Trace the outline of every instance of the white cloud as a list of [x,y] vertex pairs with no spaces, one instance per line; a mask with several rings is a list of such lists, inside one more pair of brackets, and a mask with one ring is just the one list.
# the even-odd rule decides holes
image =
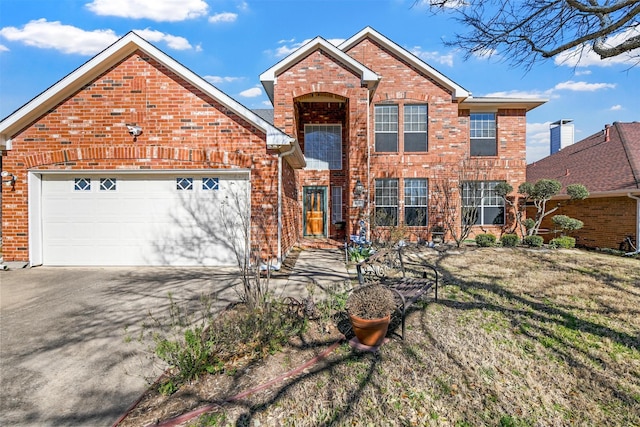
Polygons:
[[551,122],[545,122],[543,123],[527,123],[526,128],[526,139],[527,143],[526,158],[527,163],[531,163],[549,155],[550,153],[550,132],[549,127]]
[[1,44],[0,45],[0,52],[5,52],[9,51],[9,48]]
[[[582,47],[575,48],[557,55],[554,59],[555,64],[572,67],[602,66],[605,67],[621,64],[628,65],[637,65],[640,54],[640,49],[636,49],[610,58],[601,59],[599,55],[594,52],[590,46],[586,46],[582,51]],[[612,36],[607,39],[604,44],[610,46],[614,46],[632,37],[640,37],[640,24],[637,25],[618,34]]]
[[554,97],[552,90],[541,91],[537,90],[530,91],[514,90],[509,91],[502,91],[490,93],[482,96],[489,97],[496,97],[501,98],[506,97],[532,99],[546,98],[550,98]]
[[[306,44],[310,42],[313,39],[306,39],[300,42],[296,43],[294,39],[285,40],[283,39],[278,42],[281,46],[276,49],[275,54],[276,57],[283,57],[287,56]],[[328,42],[335,46],[338,46],[346,40],[343,38],[334,38],[332,39],[327,39]]]
[[603,89],[612,89],[616,87],[616,84],[606,83],[589,83],[582,81],[578,82],[570,80],[565,82],[559,83],[553,89],[559,90],[582,91],[594,92]]
[[139,19],[148,19],[160,22],[174,22],[197,18],[206,14],[208,10],[208,4],[203,0],[94,0],[85,6],[92,12],[98,15],[105,16],[115,16],[124,18]]
[[192,49],[192,47],[188,40],[182,37],[178,36],[169,35],[156,30],[144,29],[140,30],[134,30],[136,33],[146,40],[150,42],[158,42],[162,41],[166,43],[171,49],[180,50],[185,50]]
[[618,111],[623,110],[623,107],[619,104],[615,105],[613,105],[610,109],[610,111]]
[[64,53],[71,54],[93,55],[101,51],[118,39],[118,37],[113,30],[101,30],[87,31],[71,26],[62,24],[58,21],[50,22],[43,18],[42,19],[31,21],[21,29],[14,27],[5,27],[0,30],[0,35],[8,40],[13,41],[21,42],[26,45],[41,48],[58,50]]
[[591,70],[577,70],[575,73],[576,76],[589,75],[593,74]]
[[258,87],[254,87],[240,92],[240,96],[248,98],[254,98],[262,95],[262,90]]
[[241,80],[239,77],[227,77],[217,76],[207,75],[202,78],[213,84],[231,83],[234,82]]
[[432,63],[434,62],[452,67],[453,65],[453,54],[442,54],[437,51],[423,51],[419,45],[409,50],[410,52],[419,58],[428,63]]
[[238,15],[234,13],[226,12],[222,12],[224,13],[219,13],[211,16],[208,20],[210,23],[214,23],[215,24],[225,22],[225,23],[234,22],[237,20]]

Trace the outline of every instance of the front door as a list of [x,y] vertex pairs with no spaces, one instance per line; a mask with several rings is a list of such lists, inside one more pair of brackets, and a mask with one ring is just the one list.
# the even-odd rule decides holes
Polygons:
[[323,237],[327,235],[326,225],[327,201],[327,187],[315,186],[311,187],[304,187],[303,192],[304,236],[315,237]]

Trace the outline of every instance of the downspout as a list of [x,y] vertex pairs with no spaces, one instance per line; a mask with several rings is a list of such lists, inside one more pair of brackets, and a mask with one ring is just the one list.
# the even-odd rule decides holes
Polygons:
[[283,191],[282,174],[282,159],[286,156],[291,155],[296,150],[297,146],[297,140],[294,140],[291,149],[284,152],[278,153],[278,192],[277,196],[278,200],[277,212],[277,262],[280,266],[282,262],[282,231],[283,227],[282,220],[282,209],[283,211],[282,202]]
[[640,253],[640,197],[632,195],[631,193],[627,193],[628,197],[636,200],[636,240],[635,238],[636,246],[636,251],[631,254],[636,254]]

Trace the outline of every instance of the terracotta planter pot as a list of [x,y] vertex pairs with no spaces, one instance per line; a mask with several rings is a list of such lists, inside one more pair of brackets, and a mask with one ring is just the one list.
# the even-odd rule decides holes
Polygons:
[[363,319],[350,314],[349,316],[355,334],[361,344],[369,346],[377,346],[382,344],[387,332],[390,321],[390,314],[383,318],[375,319]]

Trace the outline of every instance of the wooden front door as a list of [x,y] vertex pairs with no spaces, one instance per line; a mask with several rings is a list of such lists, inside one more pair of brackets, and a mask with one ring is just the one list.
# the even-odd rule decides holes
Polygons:
[[327,230],[326,231],[327,203],[326,197],[327,195],[327,187],[315,187],[304,187],[303,191],[304,203],[303,201],[304,215],[304,236],[315,237],[321,237],[326,236]]

